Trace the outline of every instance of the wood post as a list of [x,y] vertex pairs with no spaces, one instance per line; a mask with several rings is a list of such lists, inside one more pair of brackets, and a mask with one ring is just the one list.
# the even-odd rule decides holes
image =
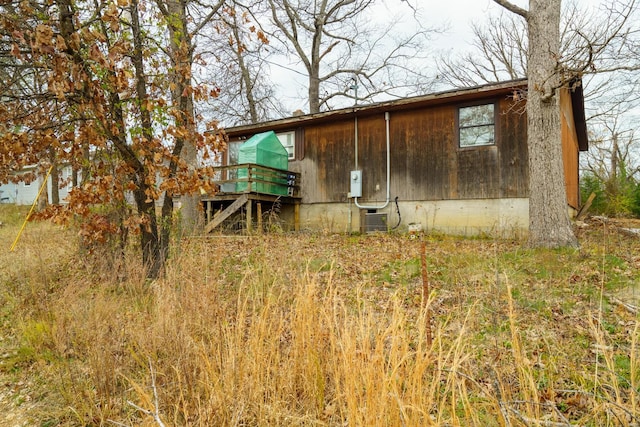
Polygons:
[[206,223],[209,223],[212,219],[213,215],[212,208],[213,204],[211,201],[207,201],[205,202],[206,206]]
[[262,209],[261,204],[260,202],[256,202],[257,214],[257,233],[260,234],[261,234],[263,229],[262,224]]
[[248,195],[244,194],[235,201],[228,207],[222,211],[217,213],[209,223],[205,227],[204,232],[205,234],[210,232],[227,218],[239,209],[243,205],[248,202]]
[[253,204],[251,199],[248,199],[247,203],[246,204],[246,230],[249,235],[252,231],[252,204]]

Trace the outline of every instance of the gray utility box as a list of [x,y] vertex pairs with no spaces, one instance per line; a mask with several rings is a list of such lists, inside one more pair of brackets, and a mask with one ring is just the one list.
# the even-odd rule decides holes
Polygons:
[[358,198],[362,197],[362,171],[358,170],[350,171],[350,197]]
[[362,210],[361,213],[360,229],[361,233],[365,233],[379,231],[388,231],[387,213],[372,213]]

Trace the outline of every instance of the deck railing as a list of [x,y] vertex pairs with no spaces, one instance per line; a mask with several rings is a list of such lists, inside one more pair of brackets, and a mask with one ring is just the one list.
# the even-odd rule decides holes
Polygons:
[[218,189],[218,194],[231,194],[254,193],[291,197],[299,197],[300,187],[300,173],[273,168],[266,166],[248,163],[244,164],[215,167],[216,173],[214,181]]

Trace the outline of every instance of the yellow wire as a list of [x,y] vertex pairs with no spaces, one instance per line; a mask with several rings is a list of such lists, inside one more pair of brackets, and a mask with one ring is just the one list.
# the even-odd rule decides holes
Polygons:
[[26,226],[26,224],[30,217],[37,203],[44,188],[46,188],[48,179],[53,168],[53,164],[49,169],[47,173],[43,183],[39,190],[30,210],[27,215],[23,224],[18,233],[15,240],[10,248],[10,252],[14,251],[18,241],[20,237]]

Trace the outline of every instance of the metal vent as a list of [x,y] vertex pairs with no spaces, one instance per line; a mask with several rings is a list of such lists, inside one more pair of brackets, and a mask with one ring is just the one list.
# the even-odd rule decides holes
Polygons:
[[377,231],[388,231],[387,220],[387,213],[363,213],[361,219],[361,232],[365,233]]

